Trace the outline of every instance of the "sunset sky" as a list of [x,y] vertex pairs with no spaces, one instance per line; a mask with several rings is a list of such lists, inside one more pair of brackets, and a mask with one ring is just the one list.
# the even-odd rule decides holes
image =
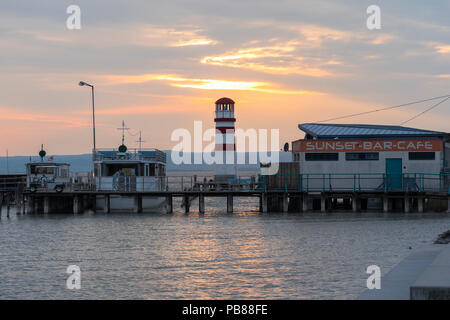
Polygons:
[[[129,1],[83,0],[25,1],[0,1],[0,110],[2,117],[0,150],[2,157],[8,148],[9,155],[36,155],[42,142],[49,154],[68,154],[89,153],[92,147],[90,88],[77,86],[80,80],[94,84],[96,89],[97,147],[111,147],[120,145],[120,132],[116,130],[124,119],[132,134],[142,130],[145,147],[170,149],[177,143],[169,141],[172,130],[179,128],[193,129],[193,120],[202,120],[205,129],[214,126],[214,101],[221,97],[229,97],[236,101],[236,128],[280,129],[280,145],[303,137],[298,124],[450,94],[450,2],[446,0],[421,1],[253,0]],[[431,106],[435,101],[389,111],[337,121],[341,123],[398,124]],[[450,100],[406,125],[413,127],[450,132]],[[66,29],[67,7],[73,3],[81,7],[81,30]],[[381,30],[370,30],[366,27],[367,7],[376,3],[381,9]],[[128,134],[126,145],[136,147],[137,137]]]

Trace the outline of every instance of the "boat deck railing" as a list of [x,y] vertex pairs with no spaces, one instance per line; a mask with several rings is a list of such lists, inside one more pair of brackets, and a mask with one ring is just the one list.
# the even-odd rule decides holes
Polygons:
[[151,148],[133,148],[127,149],[127,151],[123,153],[114,148],[99,148],[94,150],[93,151],[93,161],[114,160],[143,160],[148,161],[161,162],[166,163],[166,156],[165,152],[157,149]]

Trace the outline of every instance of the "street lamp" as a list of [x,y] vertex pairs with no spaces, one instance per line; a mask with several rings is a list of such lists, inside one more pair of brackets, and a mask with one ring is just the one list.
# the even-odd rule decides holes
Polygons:
[[96,150],[96,144],[95,127],[95,115],[94,98],[94,86],[83,81],[79,81],[79,86],[87,86],[91,87],[92,97],[92,102],[93,120],[93,142],[94,154]]

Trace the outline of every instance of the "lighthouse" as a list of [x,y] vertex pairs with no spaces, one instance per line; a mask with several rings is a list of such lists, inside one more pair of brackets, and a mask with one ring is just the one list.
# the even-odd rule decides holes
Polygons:
[[216,165],[215,176],[216,181],[226,181],[230,178],[236,178],[235,151],[236,151],[235,142],[235,123],[236,121],[234,113],[234,107],[235,103],[232,99],[224,97],[215,102],[215,114],[216,134],[215,151],[223,161],[223,164]]

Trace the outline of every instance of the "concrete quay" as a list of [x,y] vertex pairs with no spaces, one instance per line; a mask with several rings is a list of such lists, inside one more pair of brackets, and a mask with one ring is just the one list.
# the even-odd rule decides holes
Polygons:
[[445,300],[450,299],[450,244],[431,244],[416,249],[408,256],[381,278],[381,289],[365,290],[358,298],[358,300]]

